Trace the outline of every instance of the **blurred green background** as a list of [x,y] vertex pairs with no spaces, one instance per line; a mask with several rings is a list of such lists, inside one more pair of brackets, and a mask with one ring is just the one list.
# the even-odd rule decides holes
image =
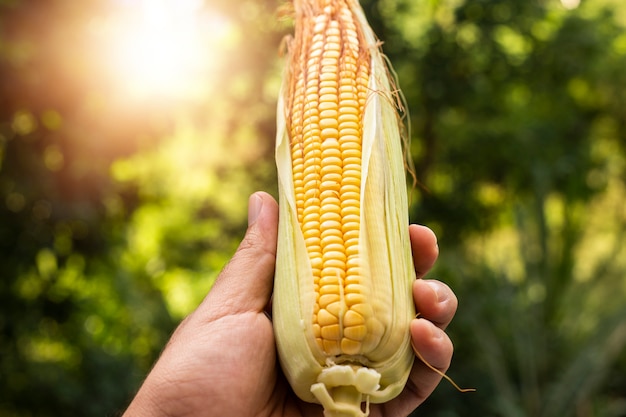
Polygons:
[[[0,0],[0,416],[116,416],[124,409],[177,323],[199,303],[244,234],[248,194],[260,188],[277,195],[273,153],[275,110],[283,60],[279,52],[282,39],[292,28],[279,0],[151,0]],[[449,374],[460,386],[477,388],[477,393],[461,394],[445,381],[415,415],[427,416],[626,417],[626,6],[622,0],[362,0],[362,4],[396,70],[410,110],[411,147],[418,183],[412,193],[411,220],[431,226],[438,234],[441,256],[432,275],[450,284],[460,299],[459,311],[449,331],[457,349]]]

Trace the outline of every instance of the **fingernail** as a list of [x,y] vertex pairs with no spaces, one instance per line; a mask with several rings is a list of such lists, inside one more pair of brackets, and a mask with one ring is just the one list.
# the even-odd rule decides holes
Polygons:
[[443,338],[445,333],[439,328],[433,325],[431,327],[431,337],[434,339],[441,339]]
[[435,281],[426,281],[431,288],[432,288],[435,293],[437,300],[438,303],[442,303],[448,299],[448,294],[447,292],[441,284]]
[[255,193],[251,195],[249,199],[248,218],[248,227],[255,223],[261,211],[263,204],[262,198]]

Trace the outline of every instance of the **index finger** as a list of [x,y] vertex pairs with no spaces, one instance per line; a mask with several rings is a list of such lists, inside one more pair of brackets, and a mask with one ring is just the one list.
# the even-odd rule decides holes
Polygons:
[[431,229],[425,226],[413,224],[409,226],[409,231],[414,262],[417,278],[423,278],[433,266],[438,256],[439,252],[436,235],[434,233]]

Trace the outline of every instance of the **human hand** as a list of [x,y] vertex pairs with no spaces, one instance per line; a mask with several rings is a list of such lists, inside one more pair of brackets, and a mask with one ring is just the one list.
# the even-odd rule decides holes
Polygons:
[[[248,220],[249,226],[245,236],[234,256],[219,276],[210,292],[197,309],[180,324],[124,415],[128,417],[143,416],[229,416],[322,417],[322,406],[303,402],[295,396],[281,372],[278,364],[272,324],[268,314],[273,280],[277,238],[278,206],[272,197],[264,193],[255,193],[250,198]],[[453,292],[444,284],[438,281],[420,279],[430,270],[438,255],[437,239],[431,230],[423,226],[411,225],[409,230],[418,280],[413,284],[413,295],[420,317],[412,321],[410,328],[413,346],[427,362],[443,373],[448,368],[453,352],[452,343],[444,331],[456,311],[457,300]],[[404,391],[396,398],[384,404],[371,404],[369,416],[406,416],[428,397],[442,378],[421,361],[416,360]]]

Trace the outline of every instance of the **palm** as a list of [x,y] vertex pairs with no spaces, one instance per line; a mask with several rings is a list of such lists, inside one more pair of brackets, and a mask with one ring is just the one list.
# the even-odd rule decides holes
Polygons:
[[[247,417],[323,417],[322,406],[302,402],[296,397],[283,376],[278,365],[272,324],[265,312],[271,298],[277,236],[278,211],[276,203],[268,194],[258,194],[262,207],[252,219],[246,235],[233,259],[222,272],[212,289],[198,309],[183,321],[170,340],[163,353],[126,412],[124,416],[216,416],[231,415]],[[414,283],[413,294],[417,308],[423,318],[414,320],[411,324],[412,343],[427,361],[441,370],[447,369],[452,353],[452,344],[443,331],[456,311],[456,298],[447,286],[435,281],[418,280]],[[375,417],[386,415],[407,415],[431,393],[440,379],[438,375],[416,361],[405,389],[398,397],[386,404],[370,406],[370,416]],[[434,234],[429,229],[411,226],[410,233],[417,275],[420,279],[430,268],[437,257],[438,251]]]
[[[217,410],[232,410],[228,415],[249,416],[300,417],[323,417],[323,412],[321,406],[304,402],[297,398],[289,386],[278,366],[273,332],[271,323],[265,313],[248,313],[225,317],[207,326],[208,336],[212,339],[229,341],[202,365],[195,368],[201,373],[206,369],[215,369],[203,379],[204,385],[204,395],[199,398],[197,416],[207,411],[206,398],[222,398],[226,401],[218,405]],[[414,407],[410,404],[404,403],[401,398],[382,405],[371,405],[370,416],[395,415],[407,415]],[[224,375],[215,381],[215,375]]]

